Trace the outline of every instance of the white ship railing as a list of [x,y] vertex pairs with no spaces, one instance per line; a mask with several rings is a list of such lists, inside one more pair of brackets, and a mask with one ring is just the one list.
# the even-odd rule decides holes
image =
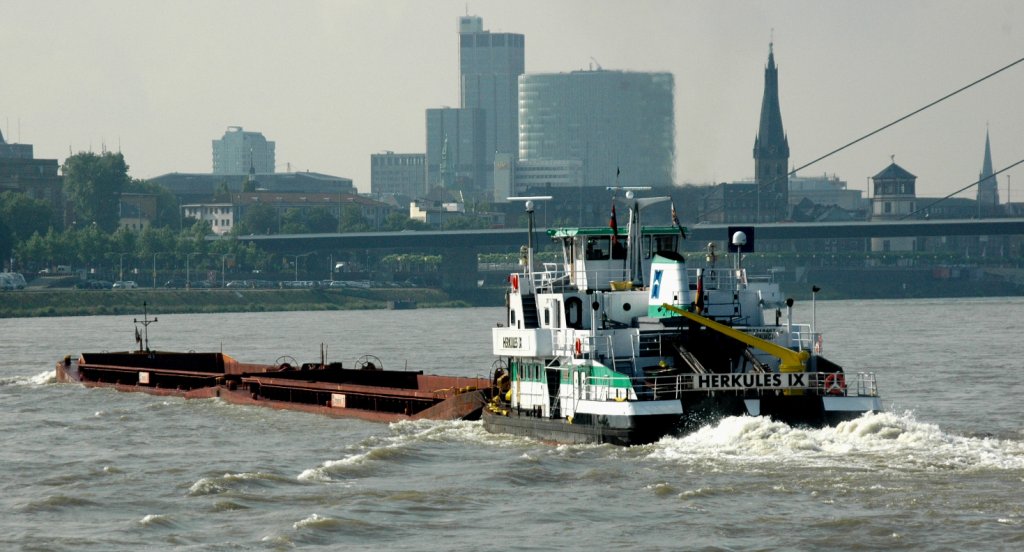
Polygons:
[[[738,394],[746,396],[752,392],[755,396],[774,395],[787,391],[797,391],[816,396],[878,397],[875,374],[871,372],[843,373],[843,385],[837,388],[831,373],[809,372],[806,386],[779,388],[781,387],[758,386],[727,388],[705,388],[697,384],[698,374],[684,374],[664,376],[629,377],[622,374],[607,376],[589,376],[579,386],[579,395],[574,399],[615,401],[627,398],[640,401],[681,399],[688,394]],[[520,402],[537,402],[539,398],[549,405],[553,397],[548,393],[531,393],[521,388]],[[628,396],[623,395],[629,391],[620,385],[627,378],[633,390]],[[573,381],[562,385],[577,386]],[[621,393],[616,393],[617,386]],[[565,371],[564,365],[560,370]]]
[[703,285],[705,289],[714,290],[721,290],[736,289],[742,285],[757,284],[768,284],[774,282],[773,275],[749,275],[745,269],[740,269],[738,274],[736,270],[729,268],[696,268],[692,267],[687,269],[688,279],[692,291],[696,289],[698,270],[703,270]]

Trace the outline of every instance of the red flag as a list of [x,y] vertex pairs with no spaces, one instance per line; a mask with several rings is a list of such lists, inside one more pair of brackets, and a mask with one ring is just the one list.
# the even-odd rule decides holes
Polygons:
[[612,231],[612,243],[617,245],[618,241],[618,228],[616,214],[615,206],[613,201],[611,208],[610,222],[609,225]]

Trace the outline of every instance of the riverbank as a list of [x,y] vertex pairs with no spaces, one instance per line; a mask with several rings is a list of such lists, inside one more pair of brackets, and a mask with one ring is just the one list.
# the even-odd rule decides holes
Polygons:
[[[357,288],[323,289],[152,289],[82,290],[66,288],[34,288],[0,293],[0,318],[138,314],[144,301],[153,313],[203,313],[385,309],[392,300],[414,301],[418,308],[487,306],[502,306],[504,289],[500,287],[484,287],[447,292],[436,288],[392,288],[370,289]],[[817,298],[821,300],[943,298],[1024,295],[1024,269],[969,269],[939,270],[932,268],[827,268],[817,267],[784,274],[780,281],[783,295],[800,299],[809,299],[812,285],[822,289]]]
[[416,288],[396,289],[236,289],[176,290],[154,289],[114,290],[24,290],[0,293],[0,318],[71,316],[140,314],[145,301],[150,313],[174,313],[252,312],[381,309],[388,308],[388,301],[401,300],[414,301],[418,308],[474,306],[478,303],[471,297],[456,299],[438,289]]

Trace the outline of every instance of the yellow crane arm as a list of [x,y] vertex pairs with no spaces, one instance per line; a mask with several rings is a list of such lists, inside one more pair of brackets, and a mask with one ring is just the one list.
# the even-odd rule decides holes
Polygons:
[[735,329],[707,318],[668,304],[663,304],[662,308],[680,315],[746,344],[761,350],[781,360],[780,372],[805,372],[805,362],[809,355],[807,351],[795,351]]

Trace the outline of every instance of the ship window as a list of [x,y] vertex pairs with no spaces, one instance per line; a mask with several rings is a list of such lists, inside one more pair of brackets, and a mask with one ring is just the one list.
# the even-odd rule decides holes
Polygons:
[[622,260],[626,259],[625,236],[620,236],[612,245],[612,259],[618,260]]
[[516,325],[517,321],[516,310],[515,311],[514,309],[510,311],[510,327],[514,327]]
[[610,239],[601,237],[603,238],[589,238],[587,241],[586,260],[607,260],[609,257],[609,251]]
[[550,318],[551,313],[550,308],[545,308],[544,313],[544,326],[546,327],[550,327]]
[[655,241],[654,252],[656,254],[664,252],[676,252],[676,236],[654,236]]

